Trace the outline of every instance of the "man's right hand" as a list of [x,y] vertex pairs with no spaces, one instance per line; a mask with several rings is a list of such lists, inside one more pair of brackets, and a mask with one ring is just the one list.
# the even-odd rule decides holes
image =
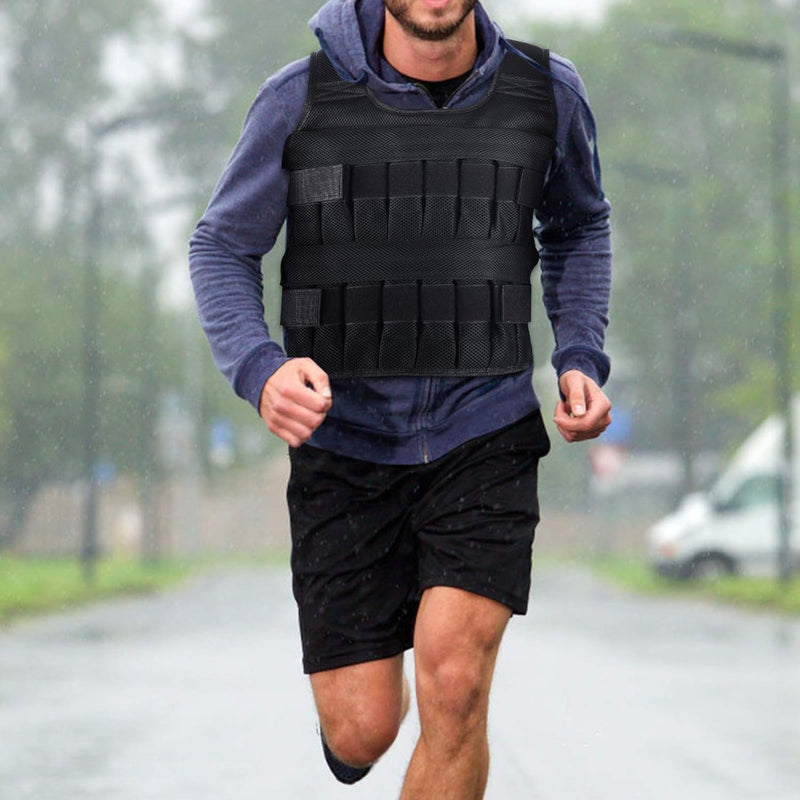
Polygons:
[[259,412],[269,430],[293,447],[298,447],[310,438],[313,432],[323,421],[332,403],[332,398],[328,375],[310,358],[297,358],[289,360],[273,373],[264,385],[260,399]]

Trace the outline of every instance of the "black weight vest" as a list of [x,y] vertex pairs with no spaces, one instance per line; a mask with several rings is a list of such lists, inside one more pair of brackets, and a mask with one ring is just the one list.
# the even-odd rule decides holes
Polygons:
[[[507,51],[486,97],[467,109],[403,110],[384,105],[365,86],[340,79],[324,52],[311,55],[307,101],[299,123],[286,142],[282,164],[290,173],[286,251],[282,263],[282,321],[288,355],[312,357],[331,377],[410,375],[422,376],[487,375],[516,372],[533,365],[528,325],[531,313],[530,273],[539,260],[533,237],[533,213],[540,202],[545,173],[555,148],[557,117],[551,80],[518,56]],[[548,70],[550,54],[530,45],[516,44]]]

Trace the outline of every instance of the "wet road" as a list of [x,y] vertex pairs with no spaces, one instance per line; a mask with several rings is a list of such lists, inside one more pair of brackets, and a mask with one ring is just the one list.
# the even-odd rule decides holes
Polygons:
[[[18,800],[246,800],[396,797],[414,740],[416,721],[411,714],[396,745],[361,784],[350,788],[336,785],[321,759],[310,695],[302,675],[288,574],[279,569],[251,569],[203,577],[159,597],[123,600],[25,623],[0,632],[0,799]],[[560,568],[535,573],[531,613],[512,622],[498,662],[491,725],[493,761],[487,799],[598,800],[739,800],[797,800],[800,796],[800,622],[693,602],[634,597],[601,585],[580,571]]]

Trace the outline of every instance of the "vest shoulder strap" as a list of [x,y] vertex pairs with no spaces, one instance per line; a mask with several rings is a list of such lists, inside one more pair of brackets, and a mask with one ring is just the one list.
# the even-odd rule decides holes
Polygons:
[[546,71],[550,72],[550,53],[549,49],[545,49],[533,44],[516,40],[508,40],[510,44],[519,50],[534,61]]

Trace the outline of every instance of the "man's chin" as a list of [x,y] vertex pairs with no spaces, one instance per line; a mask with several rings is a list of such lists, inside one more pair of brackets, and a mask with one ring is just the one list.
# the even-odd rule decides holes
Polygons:
[[446,19],[447,12],[442,8],[438,8],[434,5],[430,9],[429,19],[425,20],[416,19],[409,13],[409,4],[385,2],[385,6],[388,12],[395,18],[402,28],[416,38],[426,41],[443,41],[450,38],[456,33],[473,10],[476,3],[470,2],[465,2],[460,9],[460,17]]

